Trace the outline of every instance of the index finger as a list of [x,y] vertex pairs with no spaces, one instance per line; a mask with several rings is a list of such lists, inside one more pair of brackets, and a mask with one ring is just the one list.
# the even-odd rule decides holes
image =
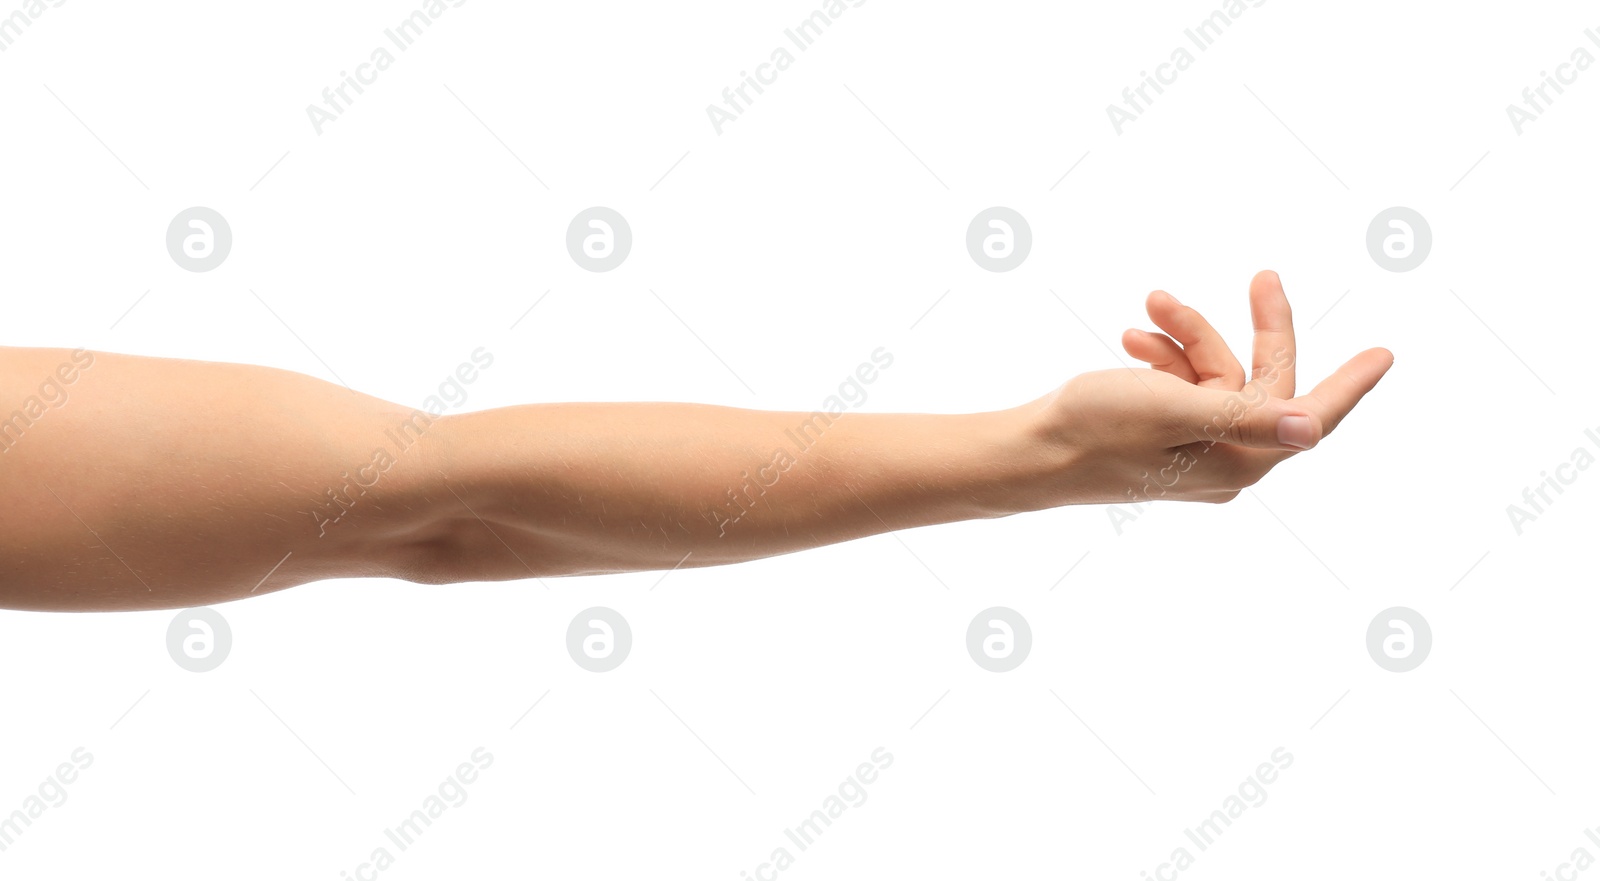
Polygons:
[[1291,403],[1298,403],[1311,413],[1317,424],[1310,445],[1331,433],[1365,395],[1373,389],[1393,364],[1394,356],[1389,350],[1380,347],[1366,350],[1352,358],[1303,396],[1293,399]]

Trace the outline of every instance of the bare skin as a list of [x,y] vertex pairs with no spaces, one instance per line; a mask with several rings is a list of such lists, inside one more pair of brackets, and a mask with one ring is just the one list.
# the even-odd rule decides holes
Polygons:
[[[836,416],[672,403],[579,403],[530,405],[434,417],[307,376],[265,367],[40,348],[0,348],[0,473],[0,607],[23,610],[84,611],[180,608],[219,603],[326,579],[381,576],[432,584],[695,567],[735,563],[922,525],[1002,516],[1060,506],[1163,499],[1223,503],[1332,431],[1393,364],[1387,349],[1363,351],[1305,395],[1295,397],[1295,346],[1290,309],[1275,272],[1262,272],[1250,284],[1255,349],[1250,377],[1206,319],[1161,291],[1149,295],[1147,311],[1162,333],[1129,330],[1123,347],[1152,367],[1084,373],[1036,400],[1002,410],[956,415],[844,413]],[[809,424],[808,447],[797,452],[794,431]],[[780,447],[792,452],[785,466],[774,462]]]

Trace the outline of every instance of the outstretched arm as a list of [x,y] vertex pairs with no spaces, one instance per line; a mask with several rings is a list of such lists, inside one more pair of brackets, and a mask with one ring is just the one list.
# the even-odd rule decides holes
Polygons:
[[897,529],[1077,504],[1170,499],[1225,502],[1291,454],[1317,444],[1378,381],[1393,360],[1385,349],[1367,350],[1302,397],[1293,397],[1293,336],[1282,288],[1264,273],[1251,288],[1257,331],[1255,375],[1249,382],[1205,320],[1161,294],[1151,295],[1151,317],[1172,336],[1131,332],[1124,345],[1157,368],[1082,374],[1041,398],[1007,409],[962,415],[770,412],[691,404],[646,403],[530,405],[435,417],[294,373],[269,368],[51,349],[0,349],[0,606],[18,609],[77,610],[176,608],[220,602],[328,578],[378,576],[442,583],[717,565],[780,554]]

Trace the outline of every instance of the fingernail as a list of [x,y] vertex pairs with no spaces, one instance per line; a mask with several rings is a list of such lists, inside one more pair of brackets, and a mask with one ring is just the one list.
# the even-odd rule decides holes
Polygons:
[[1309,417],[1297,415],[1282,416],[1277,423],[1277,437],[1280,444],[1302,450],[1311,448],[1315,441],[1315,435],[1313,423]]

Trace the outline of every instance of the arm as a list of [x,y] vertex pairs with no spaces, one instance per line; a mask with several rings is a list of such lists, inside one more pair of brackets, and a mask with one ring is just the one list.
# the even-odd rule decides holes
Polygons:
[[1384,349],[1365,351],[1306,396],[1293,397],[1293,341],[1281,288],[1251,294],[1257,317],[1256,378],[1199,375],[1222,362],[1226,347],[1198,314],[1152,295],[1150,316],[1171,334],[1124,342],[1157,369],[1088,373],[1035,400],[1007,409],[963,415],[766,412],[704,405],[651,403],[530,405],[434,418],[312,378],[268,368],[95,353],[61,394],[39,394],[75,353],[51,349],[0,349],[0,406],[30,397],[58,398],[20,431],[0,432],[0,606],[23,609],[170,608],[220,602],[327,578],[377,576],[441,583],[716,565],[780,554],[897,529],[1075,504],[1172,499],[1225,502],[1285,458],[1319,441],[1381,377],[1392,359]]

